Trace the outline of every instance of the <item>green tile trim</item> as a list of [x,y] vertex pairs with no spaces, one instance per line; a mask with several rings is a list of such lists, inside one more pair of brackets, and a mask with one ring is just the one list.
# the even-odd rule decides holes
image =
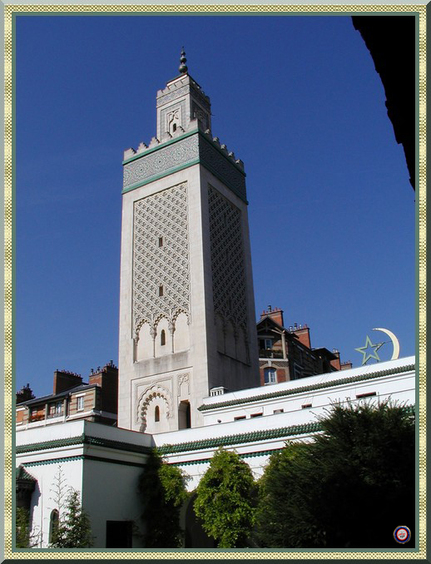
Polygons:
[[207,135],[203,132],[197,128],[180,136],[174,139],[161,143],[155,147],[146,150],[141,153],[132,156],[127,159],[123,160],[122,164],[125,165],[138,159],[155,152],[170,145],[174,144],[180,141],[197,133],[219,152],[227,161],[231,164],[245,177],[246,175],[245,171],[230,157],[214,142],[211,136]]
[[79,435],[81,436],[72,437],[68,438],[29,444],[16,446],[15,451],[18,454],[38,451],[45,450],[53,448],[57,448],[77,445],[85,443],[84,442],[85,435]]
[[[260,451],[248,453],[239,453],[239,457],[242,459],[245,458],[249,458],[270,455],[277,453],[282,451],[284,447],[283,448],[279,448],[271,450]],[[181,462],[171,463],[171,465],[177,467],[195,465],[201,464],[210,463],[211,458],[201,459]]]
[[82,461],[90,460],[91,461],[97,461],[107,463],[111,463],[126,466],[140,467],[141,468],[145,467],[145,463],[138,463],[112,459],[87,455],[82,455],[78,456],[65,457],[54,459],[49,459],[41,461],[29,462],[25,465],[29,467],[37,466],[41,466],[51,464],[55,464],[67,462]]
[[63,458],[51,459],[44,460],[42,461],[26,462],[26,466],[28,467],[41,466],[51,464],[66,462],[71,462],[84,459],[84,455],[79,455],[81,456],[61,457]]
[[172,174],[179,171],[190,167],[200,162],[199,158],[190,161],[176,167],[169,169],[164,172],[132,185],[122,190],[122,195],[155,181],[159,179]]
[[161,455],[170,454],[174,454],[187,451],[198,450],[206,448],[217,448],[221,446],[226,446],[264,440],[318,432],[321,428],[319,423],[307,423],[309,424],[297,425],[269,430],[256,431],[248,433],[225,436],[218,438],[202,440],[185,443],[181,443],[174,445],[166,445],[156,449]]
[[154,153],[159,150],[197,134],[200,141],[198,147],[198,157],[183,163],[128,186],[122,189],[122,195],[177,172],[185,169],[196,164],[200,164],[215,176],[241,199],[248,204],[246,197],[245,185],[243,190],[238,190],[234,183],[209,162],[202,153],[202,144],[205,143],[228,163],[245,179],[246,173],[218,144],[214,142],[210,136],[197,129],[196,129],[175,139],[170,140],[144,152],[123,161],[123,166],[138,159]]
[[231,400],[198,407],[198,411],[206,411],[223,407],[255,402],[273,398],[286,396],[338,386],[382,377],[394,374],[401,374],[415,369],[415,365],[411,364],[403,367],[384,370],[361,375],[351,378],[344,378],[312,385],[299,387],[294,389],[258,395],[251,398],[242,398],[235,400]]
[[[314,433],[321,431],[321,425],[318,421],[301,425],[297,425],[275,429],[256,431],[248,433],[225,436],[219,438],[194,441],[172,445],[166,445],[156,448],[161,455],[174,454],[207,448],[217,448],[221,446],[226,446],[235,445],[251,442],[288,437],[305,434]],[[404,406],[405,412],[415,415],[415,405]]]
[[64,447],[79,445],[87,445],[100,446],[122,451],[142,453],[148,453],[151,449],[148,447],[140,445],[129,444],[124,442],[88,436],[83,434],[79,436],[64,439],[60,439],[38,443],[22,445],[16,447],[16,453],[19,454]]
[[232,165],[246,178],[246,174],[244,170],[230,157],[213,141],[211,137],[206,135],[201,131],[199,130],[198,132],[201,137],[213,147]]
[[16,468],[16,480],[22,481],[29,482],[31,483],[36,481],[36,480],[33,476],[28,473],[23,465],[20,465],[20,466]]

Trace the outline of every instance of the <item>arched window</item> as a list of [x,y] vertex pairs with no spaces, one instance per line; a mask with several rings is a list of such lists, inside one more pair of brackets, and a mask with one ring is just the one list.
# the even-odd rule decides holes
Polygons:
[[165,330],[162,330],[161,333],[161,338],[160,342],[161,346],[164,346],[166,343],[166,335]]
[[159,406],[156,406],[155,409],[155,422],[159,422],[160,420],[160,410]]
[[49,543],[55,543],[57,540],[58,529],[59,523],[59,513],[57,509],[53,509],[50,516],[49,538]]
[[272,367],[268,368],[264,368],[264,381],[265,385],[268,384],[273,384],[277,382],[277,378],[276,369]]

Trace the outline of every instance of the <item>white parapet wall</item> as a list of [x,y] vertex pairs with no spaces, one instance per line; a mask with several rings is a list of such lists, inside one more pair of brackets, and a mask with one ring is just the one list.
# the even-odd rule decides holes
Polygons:
[[396,404],[410,407],[415,405],[416,384],[415,377],[415,357],[401,359],[348,370],[315,376],[293,381],[229,393],[205,398],[201,407],[204,417],[204,427],[154,435],[154,441],[169,462],[178,465],[188,477],[188,489],[193,490],[207,469],[214,452],[219,446],[235,449],[251,467],[256,478],[262,475],[271,453],[284,447],[288,440],[310,440],[315,433],[319,432],[319,418],[329,412],[334,404],[390,401]]

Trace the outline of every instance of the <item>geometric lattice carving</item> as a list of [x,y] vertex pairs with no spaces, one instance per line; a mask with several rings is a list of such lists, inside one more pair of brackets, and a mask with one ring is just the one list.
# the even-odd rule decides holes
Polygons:
[[210,172],[214,171],[219,178],[239,197],[244,201],[246,201],[245,175],[230,161],[230,158],[226,158],[212,143],[207,140],[205,136],[202,136],[199,144],[199,155],[200,161]]
[[216,189],[209,185],[209,202],[210,232],[213,296],[215,313],[220,315],[225,320],[230,319],[236,327],[242,326],[246,330],[247,322],[246,291],[243,240],[242,232],[241,211],[219,193]]
[[147,181],[156,175],[165,173],[174,168],[185,164],[191,161],[198,159],[198,136],[187,137],[175,143],[160,148],[156,151],[145,154],[141,157],[125,165],[123,171],[123,189]]
[[190,302],[189,249],[188,222],[187,184],[183,183],[135,202],[134,209],[133,278],[133,337],[137,337],[142,324],[147,322],[153,332],[160,318],[165,317],[170,324],[170,329],[173,330],[176,318],[183,311],[189,319]]

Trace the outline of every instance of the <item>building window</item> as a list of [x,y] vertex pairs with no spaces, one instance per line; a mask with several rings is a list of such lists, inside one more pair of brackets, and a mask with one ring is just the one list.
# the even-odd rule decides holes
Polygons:
[[273,346],[273,342],[272,339],[264,339],[264,346],[265,350],[271,350]]
[[303,404],[302,407],[301,405],[302,409],[311,408],[312,406],[312,404],[310,403],[306,404]]
[[234,421],[236,421],[246,419],[246,418],[245,414],[244,416],[240,416],[234,417]]
[[180,401],[178,417],[179,425],[179,429],[191,428],[191,415],[190,402],[187,400]]
[[164,294],[164,289],[163,285],[160,285],[159,288],[159,297],[162,297]]
[[155,409],[155,422],[159,422],[160,420],[160,410],[159,406],[156,406]]
[[272,411],[274,412],[272,413],[276,414],[280,413],[284,413],[284,409],[276,409]]
[[132,548],[133,526],[133,521],[106,521],[106,548]]
[[252,414],[249,416],[252,418],[263,416],[263,412],[258,413]]
[[57,538],[59,522],[59,513],[57,509],[53,509],[50,516],[49,537],[49,543],[51,544],[55,542],[56,542]]
[[367,393],[357,394],[356,397],[358,399],[369,397],[372,397],[377,395],[376,392],[371,392]]
[[57,415],[61,415],[62,411],[62,402],[57,402],[56,404],[55,411]]
[[161,333],[160,343],[162,347],[163,346],[166,345],[166,335],[165,330],[162,330]]
[[159,237],[158,240],[158,245],[159,247],[163,247],[163,237]]
[[277,378],[276,369],[272,367],[268,368],[264,368],[264,381],[265,385],[269,384],[273,384],[277,382]]
[[79,411],[84,409],[84,396],[81,396],[77,397],[77,410]]

